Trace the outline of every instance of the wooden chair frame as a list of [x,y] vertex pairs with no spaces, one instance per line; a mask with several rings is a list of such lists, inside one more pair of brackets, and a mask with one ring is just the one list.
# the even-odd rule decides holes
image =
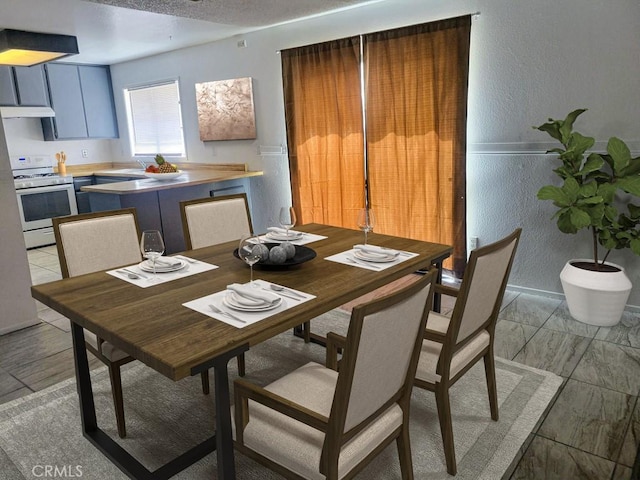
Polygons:
[[[430,329],[425,330],[424,338],[442,344],[437,366],[436,373],[441,377],[439,382],[433,383],[417,378],[414,385],[435,393],[437,407],[448,473],[454,476],[457,472],[449,396],[449,389],[472,367],[481,359],[484,359],[485,371],[490,407],[491,417],[495,422],[499,418],[495,372],[494,345],[495,328],[521,233],[520,227],[508,236],[496,242],[471,252],[468,264],[459,290],[439,284],[435,285],[434,292],[457,298],[446,335]],[[513,249],[492,310],[488,318],[461,342],[457,341],[470,289],[471,281],[476,270],[478,259],[506,248],[513,243]],[[454,376],[450,376],[451,365],[454,355],[485,329],[489,334],[489,344],[473,358]]]
[[366,428],[394,403],[398,403],[403,413],[403,424],[392,432],[362,461],[342,478],[352,478],[392,441],[396,440],[403,479],[413,479],[413,472],[408,425],[411,393],[423,336],[417,335],[404,382],[398,391],[375,412],[359,424],[344,433],[350,395],[353,382],[360,337],[366,317],[404,300],[425,288],[430,288],[421,319],[419,332],[424,331],[428,314],[432,307],[433,299],[433,285],[438,271],[432,268],[429,272],[416,282],[386,296],[353,308],[348,334],[346,338],[334,333],[327,334],[327,367],[336,370],[338,366],[337,354],[341,349],[343,353],[330,416],[326,417],[263,388],[241,379],[235,381],[234,386],[236,437],[235,446],[239,451],[265,465],[287,478],[297,479],[301,477],[244,445],[243,432],[249,421],[249,398],[325,433],[319,470],[328,479],[337,479],[339,455],[344,444]]
[[247,196],[244,192],[239,194],[234,194],[215,197],[206,197],[197,199],[182,201],[180,203],[180,207],[185,244],[187,250],[193,249],[190,231],[187,219],[186,210],[188,207],[193,205],[211,202],[224,201],[240,198],[244,200],[247,218],[249,226],[249,230],[252,235],[254,233]]
[[[86,349],[107,366],[111,385],[118,435],[122,438],[126,438],[126,427],[120,367],[135,360],[135,358],[128,356],[113,362],[102,353],[102,346],[105,340],[97,336],[97,349],[88,342],[85,342]],[[137,238],[142,237],[135,208],[126,208],[124,209],[96,212],[53,218],[52,222],[62,277],[70,278],[69,270],[60,231],[60,226],[66,223],[90,220],[103,217],[111,217],[117,215],[132,215],[134,220]],[[210,388],[208,371],[203,371],[201,375],[203,394],[210,394]]]
[[[253,235],[253,227],[248,202],[247,195],[243,193],[239,194],[234,194],[216,197],[207,197],[191,200],[181,201],[180,204],[181,217],[186,249],[189,250],[193,249],[190,229],[189,228],[188,218],[186,210],[189,206],[211,202],[226,201],[234,199],[242,198],[244,201],[248,224],[250,233]],[[246,370],[245,354],[243,353],[237,357],[238,372],[240,376],[245,376]]]

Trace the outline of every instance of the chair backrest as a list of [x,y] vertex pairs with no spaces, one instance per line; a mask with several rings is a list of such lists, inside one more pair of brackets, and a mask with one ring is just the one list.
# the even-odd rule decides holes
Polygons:
[[186,249],[195,249],[240,239],[244,235],[249,234],[253,232],[246,194],[235,194],[226,196],[205,198],[180,202],[180,206]]
[[386,296],[355,307],[352,311],[344,355],[340,367],[331,413],[329,431],[325,440],[325,449],[334,445],[338,448],[375,419],[376,413],[380,414],[396,402],[408,410],[408,406],[427,317],[432,305],[436,269],[432,269],[416,282]]
[[122,266],[142,261],[140,246],[140,230],[138,224],[136,210],[132,208],[118,210],[90,213],[54,218],[52,222],[56,241],[62,276],[66,278]]
[[467,339],[473,336],[482,329],[493,331],[499,312],[522,229],[518,228],[512,233],[501,240],[471,252],[469,260],[456,301],[448,333],[448,340],[455,345],[460,345]]

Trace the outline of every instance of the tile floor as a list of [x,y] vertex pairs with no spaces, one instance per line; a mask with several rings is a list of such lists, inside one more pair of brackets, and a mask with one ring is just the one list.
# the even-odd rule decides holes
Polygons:
[[[630,480],[640,438],[640,314],[625,313],[620,325],[610,328],[600,328],[579,323],[571,319],[565,303],[557,299],[510,291],[506,294],[496,333],[496,354],[507,359],[554,372],[565,379],[555,399],[522,449],[520,457],[515,459],[505,478],[510,479],[549,479]],[[73,375],[72,351],[68,320],[39,303],[38,312],[41,324],[0,337],[0,404],[50,386]],[[28,251],[33,284],[61,279],[55,246]],[[94,358],[92,365],[97,367],[101,364]]]

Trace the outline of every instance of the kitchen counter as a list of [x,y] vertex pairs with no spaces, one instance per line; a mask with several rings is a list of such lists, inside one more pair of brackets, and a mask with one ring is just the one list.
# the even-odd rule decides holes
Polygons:
[[[94,185],[81,186],[81,191],[89,196],[90,210],[94,212],[132,207],[136,208],[139,226],[143,230],[160,230],[164,238],[166,253],[171,254],[185,249],[180,206],[181,201],[240,193],[245,193],[251,206],[251,185],[264,173],[260,171],[245,171],[245,164],[190,165],[188,169],[178,166],[182,173],[179,177],[169,180],[158,180],[146,177],[140,168],[119,168],[115,165],[110,166],[83,166],[82,173],[74,169],[71,173],[76,176],[94,175],[99,182]],[[118,181],[119,178],[127,178],[127,181]],[[112,177],[112,181],[104,177]],[[122,167],[131,167],[126,164]]]
[[253,177],[263,175],[262,171],[219,170],[215,169],[201,170],[183,170],[181,176],[170,180],[158,180],[154,178],[146,178],[140,169],[110,169],[94,171],[92,175],[99,176],[124,177],[140,177],[140,179],[97,185],[85,186],[80,190],[95,193],[116,194],[121,195],[143,193],[206,184]]

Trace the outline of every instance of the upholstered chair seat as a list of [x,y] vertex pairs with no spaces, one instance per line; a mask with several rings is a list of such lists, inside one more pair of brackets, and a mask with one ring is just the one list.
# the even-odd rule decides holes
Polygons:
[[[396,441],[403,480],[413,478],[409,432],[409,405],[422,336],[433,297],[432,285],[436,273],[435,268],[415,283],[380,298],[353,308],[346,338],[333,333],[327,335],[327,366],[310,362],[262,388],[242,379],[235,380],[234,439],[238,450],[288,478],[333,479],[351,478],[390,443]],[[343,351],[342,358],[338,363],[338,351]]]
[[435,393],[438,414],[448,474],[455,475],[457,471],[449,395],[449,388],[454,384],[478,361],[484,360],[491,417],[495,422],[499,418],[496,386],[494,352],[493,348],[495,327],[521,232],[519,228],[510,235],[494,243],[472,251],[459,290],[441,285],[435,285],[435,292],[455,297],[455,305],[450,317],[436,312],[429,313],[415,379],[415,385]]

